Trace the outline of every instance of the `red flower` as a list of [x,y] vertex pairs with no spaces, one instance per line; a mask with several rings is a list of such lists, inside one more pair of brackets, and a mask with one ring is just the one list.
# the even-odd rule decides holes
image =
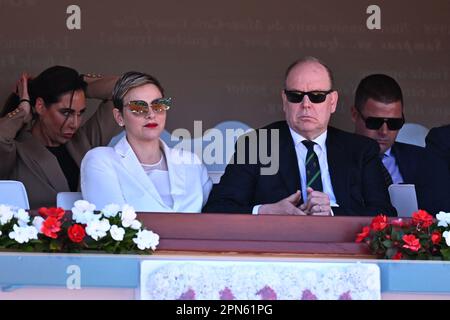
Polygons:
[[437,231],[436,231],[432,233],[431,237],[432,243],[436,245],[439,244],[442,238],[441,233]]
[[57,234],[61,229],[61,222],[55,217],[49,216],[43,223],[41,228],[41,232],[45,234],[47,236],[51,238],[55,239],[59,236]]
[[379,215],[372,219],[371,226],[370,226],[373,230],[377,231],[381,231],[386,228],[388,224],[387,221],[387,217],[384,215]]
[[402,239],[405,243],[403,246],[403,248],[409,249],[413,251],[417,251],[419,250],[421,246],[419,241],[420,240],[416,238],[415,235],[404,235],[402,238]]
[[391,223],[393,226],[400,227],[400,228],[404,226],[404,223],[402,219],[400,218],[398,219],[392,220]]
[[50,217],[54,217],[59,220],[63,217],[65,213],[64,209],[60,208],[54,208],[56,207],[47,208],[43,207],[38,210],[38,213],[44,218]]
[[429,227],[433,222],[433,217],[425,211],[424,210],[420,210],[412,214],[413,222],[416,225],[420,225],[425,228]]
[[402,253],[399,251],[391,258],[394,260],[401,260],[403,257]]
[[357,243],[362,242],[365,238],[369,236],[370,232],[370,228],[366,226],[364,227],[363,228],[362,232],[357,234],[357,238],[356,241]]
[[75,224],[68,228],[68,235],[71,241],[75,243],[80,243],[84,238],[86,234],[83,226],[79,224]]

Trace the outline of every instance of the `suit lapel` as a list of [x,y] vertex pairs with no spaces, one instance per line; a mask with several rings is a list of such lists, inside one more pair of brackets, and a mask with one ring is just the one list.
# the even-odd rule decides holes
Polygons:
[[66,143],[66,148],[67,150],[79,167],[81,166],[81,162],[86,153],[92,148],[88,141],[82,136],[82,134],[81,136],[79,130],[72,139]]
[[408,155],[404,152],[401,151],[405,149],[403,149],[401,144],[395,142],[391,148],[391,152],[393,156],[394,156],[401,175],[403,179],[403,181],[414,181],[414,177],[413,176],[415,171],[414,167],[414,163],[415,159],[409,159]]
[[[172,150],[162,141],[160,142],[163,147],[167,163],[170,185],[171,194],[173,199],[173,208],[176,212],[180,203],[180,199],[184,198],[188,189],[186,178],[186,166],[179,162],[186,158],[178,157],[177,154],[179,152],[184,152],[181,150]],[[192,161],[196,160],[193,156]]]
[[40,179],[44,177],[46,178],[43,182],[44,184],[48,184],[55,192],[70,191],[67,181],[56,157],[44,146],[33,137],[30,132],[22,132],[18,139],[23,146],[22,159],[30,170],[37,173],[36,177]]
[[133,151],[126,138],[126,136],[122,137],[114,148],[116,152],[120,155],[121,159],[121,163],[125,169],[130,175],[133,179],[139,183],[145,193],[153,198],[163,207],[167,207],[164,203],[159,194],[156,188],[152,182],[143,169],[137,157]]
[[[297,190],[301,190],[300,178],[300,174],[298,166],[298,161],[292,136],[286,123],[280,128],[279,155],[280,155],[279,160],[280,164],[279,172],[280,170],[280,175],[285,184],[288,191],[289,195],[295,193]],[[271,151],[273,153],[273,145]]]
[[340,142],[333,128],[329,126],[328,130],[326,143],[327,149],[327,159],[331,182],[336,199],[337,204],[341,207],[348,207],[350,203],[349,198],[350,193],[349,186],[349,163],[351,163],[351,159],[348,159],[347,153]]

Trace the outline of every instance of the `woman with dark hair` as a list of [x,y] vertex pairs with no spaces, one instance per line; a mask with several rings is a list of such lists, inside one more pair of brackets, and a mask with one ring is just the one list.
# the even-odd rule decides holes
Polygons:
[[[111,138],[122,130],[114,121],[112,112],[111,93],[117,77],[102,78],[98,76],[82,75],[72,68],[61,66],[55,66],[45,70],[32,80],[26,75],[22,75],[17,86],[17,93],[11,95],[0,115],[0,179],[19,180],[25,184],[31,208],[55,205],[57,192],[77,191],[79,184],[79,169],[81,161],[87,151],[94,147],[108,144]],[[102,99],[101,104],[91,118],[82,125],[83,115],[86,110],[86,98]]]
[[109,204],[113,203],[121,205],[128,204],[134,207],[137,211],[152,212],[200,212],[207,199],[212,186],[212,182],[208,175],[206,168],[195,154],[185,150],[174,148],[169,148],[160,138],[165,126],[167,112],[171,105],[171,99],[164,96],[164,90],[158,80],[147,74],[139,72],[126,72],[117,82],[113,91],[114,115],[115,119],[119,125],[125,128],[126,136],[121,138],[114,147],[101,147],[93,149],[87,153],[81,164],[81,188],[84,199],[94,204],[100,209]]

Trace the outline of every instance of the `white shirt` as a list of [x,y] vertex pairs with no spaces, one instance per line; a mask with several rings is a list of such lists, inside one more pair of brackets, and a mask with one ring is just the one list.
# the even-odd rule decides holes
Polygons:
[[173,198],[171,194],[170,181],[168,170],[164,154],[162,150],[161,159],[157,163],[153,164],[147,164],[141,163],[142,167],[149,178],[157,188],[156,189],[161,198],[166,206],[173,208]]
[[147,172],[147,175],[151,180],[154,185],[157,186],[157,191],[162,200],[163,200],[164,204],[170,208],[173,208],[173,198],[171,194],[170,182],[169,175],[168,171],[159,170],[155,169],[157,170],[152,170],[149,172]]
[[[325,193],[330,197],[330,206],[338,207],[332,185],[328,165],[327,150],[326,145],[327,131],[326,131],[312,141],[316,143],[314,146],[314,152],[317,154],[321,171],[321,177],[324,194]],[[294,142],[294,143],[300,175],[301,181],[302,198],[305,202],[307,198],[307,190],[305,159],[306,161],[307,148],[301,141],[308,140],[290,128],[289,129]],[[253,207],[252,214],[258,214],[258,211],[261,205],[257,205]]]

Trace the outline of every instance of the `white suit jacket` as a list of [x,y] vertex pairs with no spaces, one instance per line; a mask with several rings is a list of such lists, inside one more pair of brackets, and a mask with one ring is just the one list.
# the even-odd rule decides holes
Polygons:
[[171,192],[173,199],[173,207],[167,206],[160,197],[156,187],[144,171],[137,157],[124,136],[114,147],[98,147],[89,151],[83,159],[80,167],[81,190],[84,199],[96,205],[97,210],[101,210],[105,206],[112,203],[121,205],[126,204],[133,206],[136,211],[145,212],[200,212],[207,200],[212,187],[212,182],[208,175],[207,170],[195,154],[185,150],[170,148],[160,139],[167,162]]

